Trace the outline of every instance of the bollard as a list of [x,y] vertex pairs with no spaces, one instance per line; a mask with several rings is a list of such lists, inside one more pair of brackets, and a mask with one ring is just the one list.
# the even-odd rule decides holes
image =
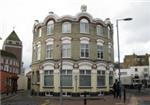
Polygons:
[[87,105],[86,93],[85,91],[84,94],[84,105]]

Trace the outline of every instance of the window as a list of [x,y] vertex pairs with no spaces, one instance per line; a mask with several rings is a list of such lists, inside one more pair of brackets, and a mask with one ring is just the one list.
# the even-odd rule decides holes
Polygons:
[[46,59],[48,59],[52,58],[53,54],[53,45],[51,44],[47,44],[46,47]]
[[89,33],[89,23],[87,19],[84,18],[80,20],[80,33]]
[[37,60],[40,60],[41,54],[41,45],[38,45],[37,48]]
[[80,57],[84,57],[83,58],[85,57],[89,57],[89,44],[87,44],[81,43],[80,48]]
[[71,33],[71,23],[69,22],[64,22],[62,25],[62,33]]
[[91,86],[91,70],[80,70],[80,86]]
[[135,72],[138,72],[138,70],[139,69],[135,68]]
[[40,82],[40,76],[39,71],[36,71],[37,81],[38,82]]
[[103,27],[101,25],[97,25],[96,27],[97,35],[102,36],[103,36]]
[[109,85],[112,86],[113,84],[113,71],[110,71],[109,74]]
[[51,20],[47,23],[47,35],[49,35],[53,34],[54,30],[54,22],[55,21]]
[[109,43],[108,46],[109,46],[108,50],[109,60],[111,60],[113,56],[113,48],[111,43]]
[[38,30],[38,35],[40,38],[42,34],[42,30],[41,26]]
[[[33,48],[33,57],[36,61],[37,59],[37,54],[38,56],[37,48],[36,44]],[[16,65],[16,64],[15,63],[15,65]]]
[[104,53],[103,46],[101,45],[97,45],[97,56],[99,59],[103,59],[103,51]]
[[71,47],[70,43],[64,43],[62,46],[62,51],[63,49],[62,54],[63,58],[70,58],[71,56]]
[[45,70],[44,73],[44,86],[53,86],[54,82],[54,73],[53,72],[55,71],[51,70]]
[[105,86],[105,71],[103,70],[98,70],[97,73],[97,86]]
[[146,68],[144,68],[144,72],[148,72],[148,69]]
[[62,86],[72,86],[72,70],[62,70]]

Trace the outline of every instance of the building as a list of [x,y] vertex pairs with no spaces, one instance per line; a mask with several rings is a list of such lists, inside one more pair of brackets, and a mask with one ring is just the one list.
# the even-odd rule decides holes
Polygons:
[[[24,79],[21,78],[24,78],[25,76],[23,77],[23,73],[24,73],[23,69],[22,56],[22,43],[21,41],[14,30],[10,33],[10,34],[6,39],[3,44],[3,53],[7,53],[3,55],[5,55],[5,57],[9,56],[7,57],[10,58],[10,55],[13,55],[17,61],[17,66],[16,70],[15,69],[15,67],[11,67],[13,60],[10,59],[6,60],[6,62],[8,62],[8,64],[6,66],[5,68],[4,66],[4,71],[2,75],[6,75],[1,77],[2,80],[1,82],[2,84],[1,84],[2,88],[5,87],[5,84],[3,85],[4,82],[3,81],[2,83],[3,79],[5,81],[6,78],[10,78],[14,77],[15,79],[16,80],[11,80],[11,79],[7,81],[11,84],[8,86],[12,87],[14,83],[15,89],[16,90],[20,89],[20,87],[21,87],[25,88],[21,85],[24,85],[22,84],[26,82],[20,81]],[[7,92],[8,90],[12,91],[12,89],[8,89]],[[15,73],[14,74],[10,73],[13,72]],[[4,91],[6,92],[6,88]],[[5,60],[3,61],[5,62]],[[10,66],[9,64],[10,62]],[[14,71],[15,70],[16,71],[15,72]],[[17,78],[16,76],[17,74]],[[8,84],[7,82],[6,84]],[[6,69],[7,68],[7,71]]]
[[9,52],[2,50],[0,50],[0,93],[12,93],[17,91],[17,80],[18,78],[17,74],[19,70],[19,62],[16,56],[13,54]]
[[22,42],[19,38],[14,30],[10,33],[10,34],[6,39],[4,42],[3,46],[3,50],[7,51],[8,52],[12,53],[16,56],[19,61],[19,69],[18,74],[21,74],[23,71],[22,72],[23,68],[22,70],[23,65],[22,60]]
[[138,55],[135,54],[131,55],[126,55],[124,59],[124,62],[122,67],[124,68],[128,68],[132,66],[142,66],[149,65],[149,60],[148,60],[150,56],[149,54],[142,55]]
[[[148,84],[150,87],[150,67],[149,69],[150,61],[149,63],[150,56],[148,54],[142,55],[136,55],[135,54],[131,55],[125,56],[124,61],[122,64],[120,71],[120,76],[122,84],[126,84],[135,85],[142,84],[146,87],[148,87]],[[118,76],[119,72],[117,68],[116,71],[116,76],[114,77],[119,78],[119,74]]]
[[[77,94],[81,94],[86,91],[91,94],[93,93],[95,94],[101,92],[107,92],[111,89],[113,82],[113,67],[114,59],[113,36],[113,26],[108,18],[104,21],[97,18],[93,18],[90,14],[86,12],[87,6],[82,4],[81,8],[81,12],[74,16],[67,15],[60,17],[53,12],[49,12],[48,16],[44,19],[43,23],[36,20],[33,28],[33,41],[32,62],[31,66],[32,72],[32,89],[37,92],[45,92],[46,95],[59,95],[60,91],[60,81],[61,81],[61,86],[64,94],[69,95]],[[60,80],[60,76],[62,79]]]

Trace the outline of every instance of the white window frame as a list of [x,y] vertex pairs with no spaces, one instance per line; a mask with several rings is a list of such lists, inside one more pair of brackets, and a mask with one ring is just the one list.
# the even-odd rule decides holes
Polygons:
[[[72,82],[73,82],[72,73],[74,71],[70,69],[62,69],[62,72],[61,75],[62,75],[62,85],[64,88],[65,86],[67,87],[67,86],[72,86],[73,85]],[[68,77],[71,77],[71,81],[70,81],[71,84],[70,85],[63,84],[64,81],[63,81],[63,76],[65,77],[66,76],[67,77],[68,76]],[[66,82],[66,81],[65,82]]]
[[97,58],[100,59],[104,59],[104,46],[99,44],[97,44]]
[[80,33],[89,33],[89,22],[86,18],[82,18],[80,21]]
[[103,36],[104,32],[103,27],[102,25],[97,25],[96,27],[96,31],[98,36]]
[[53,44],[47,44],[46,47],[46,59],[52,59],[53,57]]
[[[44,86],[48,86],[49,87],[54,86],[54,70],[44,70]],[[45,85],[45,76],[53,76],[52,77],[53,78],[52,85]],[[47,72],[47,73],[46,74],[46,72]],[[49,77],[49,78],[50,78],[50,77]]]
[[71,33],[71,23],[69,22],[64,22],[62,25],[62,33]]
[[54,32],[54,22],[55,21],[52,20],[48,21],[47,26],[47,35],[52,35]]
[[[106,84],[106,80],[105,82],[106,79],[106,75],[105,77],[106,71],[104,70],[97,70],[97,86],[99,87],[107,85]],[[101,80],[103,77],[104,80],[102,84],[100,85],[99,86],[98,82],[102,82],[100,81],[102,80],[98,81],[98,77],[101,77]],[[98,72],[99,72],[99,73],[98,74]]]
[[[79,86],[82,87],[91,87],[92,83],[91,78],[92,74],[91,76],[92,71],[90,70],[84,69],[80,69],[79,72],[80,79],[79,80]],[[84,75],[85,77],[88,76],[89,77],[89,81],[90,81],[89,85],[85,85],[81,84],[81,79]],[[80,72],[83,71],[83,73]],[[88,72],[89,72],[89,73],[88,74]]]
[[62,57],[65,58],[71,58],[71,44],[69,43],[63,43],[62,46]]

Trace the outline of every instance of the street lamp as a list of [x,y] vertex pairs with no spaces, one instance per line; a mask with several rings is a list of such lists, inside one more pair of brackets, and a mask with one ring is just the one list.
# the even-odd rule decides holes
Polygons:
[[121,76],[120,71],[120,51],[119,38],[119,33],[118,22],[121,21],[129,21],[133,19],[131,18],[124,18],[122,19],[116,19],[116,23],[117,33],[117,39],[118,53],[118,63],[119,77],[119,83],[120,81],[120,74]]
[[59,71],[60,75],[60,100],[59,98],[60,102],[60,105],[63,105],[63,96],[62,83],[62,64],[63,66],[62,62],[63,64],[62,53],[62,44],[60,45],[56,45],[56,47],[59,47],[60,51],[60,67]]
[[63,61],[62,56],[62,45],[60,45],[60,54],[61,52],[60,56],[61,54],[60,59],[60,105],[63,105],[63,96],[62,83],[62,65]]

